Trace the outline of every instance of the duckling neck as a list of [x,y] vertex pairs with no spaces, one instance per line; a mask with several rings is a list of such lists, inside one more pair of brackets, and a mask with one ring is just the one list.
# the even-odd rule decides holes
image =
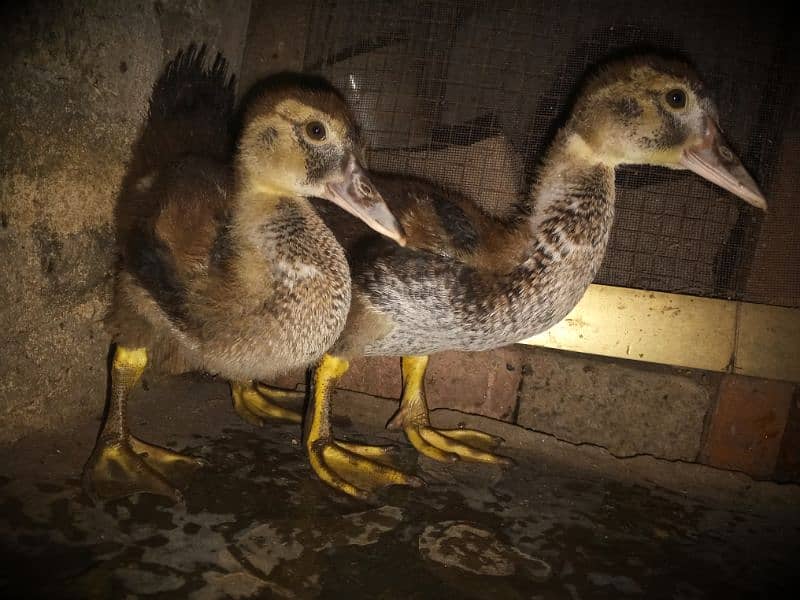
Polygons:
[[249,265],[258,264],[261,268],[240,270],[239,276],[246,278],[249,272],[263,283],[267,272],[282,279],[293,275],[302,278],[312,273],[337,285],[344,285],[348,279],[344,254],[330,231],[316,213],[307,198],[289,193],[274,193],[264,190],[245,189],[236,195],[231,222],[231,233],[243,263]]
[[280,194],[268,193],[249,187],[240,186],[237,190],[233,200],[232,221],[231,226],[236,238],[242,243],[255,242],[260,238],[260,231],[266,223],[270,222],[280,215],[279,206],[286,197]]
[[556,139],[542,167],[538,180],[531,190],[530,199],[532,210],[528,223],[531,233],[531,242],[526,262],[530,267],[548,261],[564,262],[571,268],[577,268],[583,259],[586,271],[581,279],[593,279],[603,258],[614,216],[615,185],[614,180],[614,165],[603,161],[576,132],[563,131]]
[[597,274],[605,253],[614,216],[615,184],[614,166],[597,157],[583,139],[575,133],[562,132],[554,142],[530,195],[533,210],[527,224],[530,228],[530,241],[523,260],[513,275],[508,278],[502,296],[516,296],[521,301],[510,304],[508,322],[513,324],[507,331],[508,342],[523,339],[547,329],[559,321],[575,306]]
[[537,182],[531,189],[529,202],[532,209],[530,220],[531,230],[538,243],[547,242],[555,225],[560,225],[561,241],[580,245],[588,243],[595,245],[605,243],[614,213],[614,165],[604,162],[577,133],[562,132],[555,140],[543,163]]
[[291,359],[297,364],[306,364],[316,360],[322,351],[332,345],[344,325],[350,303],[350,276],[344,252],[306,198],[294,195],[277,196],[247,189],[233,199],[230,218],[231,258],[225,265],[225,289],[236,295],[235,305],[238,311],[254,323],[253,328],[261,332],[269,323],[281,325],[267,335],[275,347],[282,346],[292,353]]

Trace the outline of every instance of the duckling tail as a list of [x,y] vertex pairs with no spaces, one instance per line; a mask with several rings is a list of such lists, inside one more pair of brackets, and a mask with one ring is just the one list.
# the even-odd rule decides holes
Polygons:
[[128,176],[137,180],[159,170],[185,155],[189,154],[224,160],[232,148],[231,123],[235,98],[235,76],[228,74],[228,63],[221,53],[217,54],[212,63],[207,61],[207,46],[193,44],[179,51],[167,65],[154,85],[147,117],[140,131],[139,138],[134,148]]

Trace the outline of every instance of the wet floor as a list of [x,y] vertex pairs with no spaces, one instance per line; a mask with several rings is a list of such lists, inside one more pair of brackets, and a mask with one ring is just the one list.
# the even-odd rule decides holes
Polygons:
[[95,423],[80,424],[53,435],[27,439],[4,452],[4,471],[0,486],[2,544],[1,597],[86,598],[427,598],[591,599],[602,598],[788,598],[800,583],[795,566],[800,555],[800,494],[797,487],[758,483],[707,468],[643,458],[625,462],[608,456],[602,449],[571,446],[537,433],[443,411],[434,417],[451,425],[464,420],[505,436],[517,466],[508,469],[462,464],[447,467],[420,457],[398,437],[379,428],[392,411],[392,404],[339,393],[338,431],[351,439],[403,443],[399,464],[423,477],[429,485],[421,489],[390,489],[369,503],[352,500],[329,490],[314,477],[302,451],[297,426],[271,425],[259,429],[238,421],[227,400],[225,387],[210,380],[186,380],[153,386],[143,394],[132,419],[135,432],[147,440],[181,448],[209,461],[186,490],[184,507],[147,495],[95,505],[80,490],[79,469],[90,449]]

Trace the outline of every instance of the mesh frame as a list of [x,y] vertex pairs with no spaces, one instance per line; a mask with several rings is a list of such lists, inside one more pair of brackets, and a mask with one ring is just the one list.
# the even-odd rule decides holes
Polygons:
[[[586,67],[616,52],[641,47],[677,52],[692,59],[716,101],[727,139],[767,195],[771,212],[766,216],[691,173],[640,166],[621,168],[617,177],[617,214],[606,257],[595,282],[604,284],[797,307],[800,303],[800,214],[794,204],[794,169],[775,167],[787,162],[786,150],[797,146],[798,102],[798,43],[792,39],[788,5],[747,2],[702,3],[686,0],[663,2],[487,2],[443,0],[386,2],[349,0],[312,3],[305,56],[305,70],[325,75],[346,94],[374,152],[373,167],[422,175],[410,152],[381,154],[380,150],[433,151],[464,146],[502,134],[522,160],[521,168],[529,179],[535,171],[536,163],[563,119]],[[475,158],[454,152],[443,166],[470,196],[492,198],[489,210],[502,213],[511,202],[507,186],[486,190],[497,183],[475,170]],[[772,239],[791,240],[788,248],[771,248]],[[436,169],[424,174],[437,180]]]

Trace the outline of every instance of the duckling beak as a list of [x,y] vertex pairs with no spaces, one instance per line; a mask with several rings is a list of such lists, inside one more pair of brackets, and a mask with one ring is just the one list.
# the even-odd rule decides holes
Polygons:
[[325,192],[322,197],[332,202],[363,221],[370,227],[404,247],[407,242],[402,227],[390,210],[383,198],[358,162],[355,157],[351,155],[344,170],[342,179],[328,182],[325,187]]
[[755,182],[746,170],[737,156],[728,148],[716,122],[708,116],[706,131],[700,143],[685,149],[682,154],[681,165],[741,198],[749,204],[766,211],[767,207],[766,199]]

